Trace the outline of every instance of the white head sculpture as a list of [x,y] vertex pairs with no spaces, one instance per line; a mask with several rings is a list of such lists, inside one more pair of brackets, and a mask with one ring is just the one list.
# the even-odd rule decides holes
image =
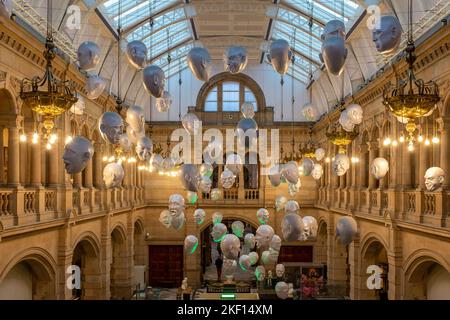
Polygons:
[[224,54],[224,59],[225,71],[229,71],[230,73],[234,74],[242,72],[245,68],[248,62],[247,49],[241,46],[234,46],[227,48]]
[[350,122],[355,125],[358,125],[362,123],[363,117],[363,112],[362,107],[358,104],[352,104],[346,108],[347,113],[347,117]]
[[285,268],[284,264],[277,264],[276,267],[276,274],[278,278],[284,277],[283,276],[285,272]]
[[103,92],[105,89],[106,85],[106,81],[102,78],[97,75],[89,75],[87,78],[85,89],[87,93],[86,95],[88,99],[94,100],[98,98]]
[[188,113],[182,117],[181,121],[184,128],[190,135],[198,134],[199,133],[201,121],[199,119],[194,113]]
[[276,251],[280,251],[281,245],[282,240],[281,239],[278,235],[274,235],[271,240],[270,244],[270,248]]
[[298,184],[297,183],[299,179],[299,171],[297,165],[295,161],[290,161],[282,167],[281,172],[282,176],[290,183],[294,184]]
[[248,249],[252,250],[255,246],[256,242],[256,238],[255,238],[254,234],[250,233],[247,233],[244,238],[244,244]]
[[184,243],[184,247],[185,251],[189,254],[193,254],[197,248],[198,246],[198,238],[193,235],[188,235],[185,239]]
[[316,109],[311,103],[307,103],[307,104],[303,106],[301,111],[305,119],[309,121],[316,121],[317,119],[317,113],[318,113]]
[[286,241],[296,241],[300,239],[304,231],[304,225],[302,219],[299,215],[293,213],[289,213],[284,216],[282,223],[282,229],[283,239]]
[[220,199],[222,196],[222,191],[220,189],[216,188],[215,188],[211,190],[210,196],[211,200],[215,201],[220,200]]
[[207,176],[201,176],[200,182],[199,183],[198,188],[201,192],[208,193],[211,191],[212,183],[211,179]]
[[126,129],[126,133],[130,142],[134,144],[137,144],[138,141],[145,136],[145,132],[144,130],[140,131],[135,131],[129,126],[127,126]]
[[234,175],[238,175],[242,168],[243,163],[241,158],[238,154],[232,153],[228,155],[226,159],[225,169],[227,169],[231,171]]
[[138,69],[142,69],[146,66],[148,50],[146,45],[142,42],[138,40],[135,40],[128,43],[126,52],[126,56],[128,60],[128,61],[134,68]]
[[199,174],[203,176],[209,177],[210,178],[212,176],[213,172],[213,165],[204,163],[200,165],[199,170]]
[[76,115],[83,115],[84,111],[86,107],[84,97],[78,93],[76,94],[78,101],[74,104],[73,104],[71,108],[68,110],[72,113]]
[[164,210],[160,213],[159,222],[161,222],[166,228],[170,228],[171,227],[171,223],[172,217],[169,210]]
[[12,13],[13,4],[12,0],[1,0],[0,3],[0,16],[5,17],[3,18],[9,19]]
[[275,286],[275,290],[277,297],[283,300],[288,298],[289,287],[287,283],[283,282],[277,282],[277,283]]
[[343,110],[340,115],[339,122],[344,130],[348,132],[353,132],[355,125],[349,118],[348,111],[348,110]]
[[270,254],[269,250],[266,250],[261,253],[261,263],[267,267],[267,266],[271,264],[270,258]]
[[298,214],[300,209],[298,202],[294,200],[289,200],[285,205],[285,213],[287,214],[291,213],[296,214]]
[[255,111],[254,106],[252,103],[248,102],[244,102],[241,107],[241,112],[244,118],[248,118],[253,119],[254,115],[255,115]]
[[85,71],[89,71],[93,70],[97,66],[100,61],[100,49],[96,43],[89,41],[81,43],[77,51],[77,55],[79,63],[80,69]]
[[187,56],[187,60],[189,68],[197,79],[201,81],[208,81],[210,76],[211,70],[211,58],[209,53],[207,49],[199,47],[195,47],[190,50]]
[[243,237],[244,229],[245,228],[243,222],[239,221],[234,221],[231,226],[233,234],[240,238]]
[[137,141],[137,142],[135,150],[137,154],[139,159],[143,161],[147,161],[151,158],[153,150],[153,144],[150,138],[149,138],[145,136],[141,138]]
[[398,48],[401,41],[402,32],[402,28],[400,22],[396,17],[392,16],[382,16],[379,20],[378,24],[372,31],[372,40],[375,44],[378,52],[384,54],[389,54],[393,52]]
[[303,158],[301,165],[303,169],[303,172],[304,176],[310,176],[314,167],[314,163],[311,159],[307,158],[305,158],[304,160]]
[[348,51],[345,45],[345,26],[343,22],[338,20],[331,20],[325,25],[324,32],[321,37],[322,41],[322,45],[321,52],[319,55],[320,60],[325,63],[326,68],[331,74],[336,75],[340,75],[343,70]]
[[212,237],[214,242],[221,242],[221,241],[225,236],[228,232],[227,228],[224,224],[220,223],[218,223],[213,226],[211,234]]
[[136,132],[140,132],[144,130],[145,126],[145,120],[144,109],[139,106],[135,105],[128,108],[126,114],[126,120],[125,120],[128,125],[132,129]]
[[201,178],[198,172],[197,166],[193,164],[183,164],[181,171],[180,178],[182,184],[185,189],[192,192],[197,192],[199,183]]
[[299,178],[297,184],[294,184],[288,183],[288,192],[291,197],[293,197],[299,192],[301,185],[301,181]]
[[374,159],[370,165],[370,171],[373,176],[377,179],[381,179],[384,178],[389,170],[389,162],[384,158],[379,157]]
[[222,172],[221,177],[221,182],[224,189],[228,189],[232,187],[234,185],[235,181],[235,175],[229,170],[226,169]]
[[276,164],[278,165],[273,166],[269,169],[269,173],[268,177],[271,184],[275,187],[279,186],[281,183],[281,165]]
[[222,213],[218,212],[214,212],[212,216],[212,220],[213,224],[214,225],[218,224],[222,222],[223,217]]
[[162,169],[163,160],[164,160],[162,156],[160,154],[154,153],[151,157],[149,161],[150,167],[151,172],[156,172]]
[[428,169],[427,170],[424,177],[425,179],[425,185],[428,191],[434,191],[441,187],[445,179],[445,174],[443,169],[439,167],[432,167]]
[[315,180],[320,180],[323,174],[323,169],[322,165],[318,164],[314,164],[314,167],[312,172],[311,175]]
[[194,219],[197,225],[201,225],[204,221],[206,216],[206,212],[202,209],[199,208],[194,211]]
[[326,153],[326,152],[323,148],[319,148],[315,150],[315,157],[317,161],[321,161],[324,157]]
[[123,168],[120,164],[116,163],[110,163],[105,166],[105,167],[103,171],[103,179],[107,188],[120,187],[124,176],[124,172]]
[[247,255],[241,255],[239,258],[239,265],[242,270],[245,271],[249,270],[252,264],[251,265],[251,260],[249,256]]
[[257,281],[264,281],[266,273],[264,266],[257,266],[254,273]]
[[143,83],[145,88],[150,94],[156,98],[162,97],[165,85],[166,80],[164,72],[161,68],[155,65],[151,65],[144,68],[143,73]]
[[155,104],[155,106],[158,112],[167,112],[170,108],[172,104],[173,103],[171,94],[167,91],[163,91],[162,95],[161,97],[156,99]]
[[130,152],[132,147],[132,144],[128,137],[129,136],[125,133],[122,133],[119,138],[119,143],[120,149],[124,152]]
[[316,238],[317,237],[318,225],[317,221],[314,217],[310,216],[306,216],[301,220],[303,220],[304,228],[304,235],[303,240],[312,240]]
[[338,176],[342,176],[345,175],[348,170],[350,166],[350,160],[348,156],[344,154],[337,154],[332,164],[332,168],[334,173]]
[[353,240],[357,233],[357,224],[354,218],[353,218],[349,216],[339,218],[336,224],[336,236],[340,241],[342,245],[346,245],[350,244]]
[[289,68],[289,64],[292,58],[292,54],[289,43],[283,39],[279,39],[272,42],[270,46],[270,50],[269,52],[268,59],[272,65],[275,71],[282,75],[286,74]]
[[274,231],[272,227],[268,225],[262,225],[257,228],[255,239],[256,241],[257,248],[263,250],[268,248],[272,239],[274,235]]
[[186,198],[188,203],[190,204],[194,204],[196,203],[198,199],[198,195],[197,192],[195,192],[187,191],[187,193]]
[[185,217],[184,211],[183,211],[177,216],[173,216],[171,219],[171,226],[176,230],[180,230],[184,225],[186,220]]
[[89,140],[84,137],[80,136],[75,136],[70,142],[65,145],[62,159],[64,160],[65,169],[68,174],[73,174],[81,172],[85,168],[88,161],[92,159],[94,153],[94,149],[92,144]]
[[259,256],[258,253],[253,251],[254,252],[250,252],[248,255],[250,259],[251,265],[255,265],[258,261],[259,260]]
[[220,243],[220,247],[224,256],[228,259],[237,259],[240,251],[240,241],[238,237],[236,235],[232,234],[226,234],[224,238],[222,239]]
[[103,139],[107,142],[114,144],[118,144],[120,140],[120,136],[123,131],[123,119],[118,113],[114,112],[106,112],[102,114],[99,120],[99,130]]
[[185,200],[183,196],[179,194],[172,194],[169,198],[169,203],[168,207],[171,215],[172,217],[176,217],[178,216],[184,211],[185,207]]
[[277,196],[275,200],[275,207],[277,212],[284,210],[285,206],[287,202],[288,201],[286,197],[282,196]]
[[264,208],[261,208],[257,210],[256,216],[258,220],[261,224],[266,224],[268,222],[269,218],[269,212],[268,210]]

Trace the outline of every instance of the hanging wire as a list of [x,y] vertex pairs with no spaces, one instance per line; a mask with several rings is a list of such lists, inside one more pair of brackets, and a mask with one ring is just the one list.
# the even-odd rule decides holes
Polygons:
[[[168,54],[167,58],[168,66],[168,77],[170,80],[171,70],[171,64],[172,58],[169,50],[171,45],[170,32],[170,28],[169,26],[166,30],[167,36],[167,50]],[[168,91],[170,94],[170,81],[168,81]]]
[[121,16],[122,10],[121,6],[122,4],[121,0],[119,0],[118,9],[118,26],[117,31],[118,35],[117,46],[117,66],[118,70],[117,81],[117,91],[116,108],[119,115],[122,109],[122,102],[120,97],[121,95],[121,70],[120,65],[121,47],[120,49],[122,37],[121,22]]
[[[292,119],[291,123],[292,137],[292,154],[291,159],[292,161],[294,156],[295,150],[295,146],[294,125],[294,106],[295,102],[294,89],[295,69],[295,54],[293,49],[292,54],[292,67],[291,88],[291,96],[292,94],[291,103],[291,113]],[[293,44],[294,50],[296,47],[296,34],[297,28],[294,28]]]
[[52,23],[52,0],[48,0],[47,3],[47,37],[48,39],[52,39],[53,38]]
[[309,101],[312,105],[312,83],[313,79],[312,64],[313,59],[312,56],[312,31],[313,23],[314,7],[314,3],[313,1],[309,1],[310,9],[309,29],[309,57],[310,61],[309,62],[309,73],[310,81],[309,86],[310,84],[309,93]]
[[179,69],[178,73],[179,77],[179,100],[178,111],[179,121],[181,121],[181,100],[182,84],[181,67],[181,63],[179,63]]

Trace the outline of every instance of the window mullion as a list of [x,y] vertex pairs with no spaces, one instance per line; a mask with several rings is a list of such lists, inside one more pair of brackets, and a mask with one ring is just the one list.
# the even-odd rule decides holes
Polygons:
[[245,98],[245,86],[241,83],[240,82],[239,89],[239,111],[240,109],[240,108],[245,101],[244,102]]
[[221,82],[217,87],[217,96],[218,112],[222,112],[223,100],[223,87]]

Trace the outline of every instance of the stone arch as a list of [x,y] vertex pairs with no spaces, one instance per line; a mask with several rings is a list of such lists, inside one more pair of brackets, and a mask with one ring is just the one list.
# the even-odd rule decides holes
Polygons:
[[318,222],[318,226],[316,242],[315,241],[313,253],[314,255],[314,262],[318,264],[328,265],[327,264],[328,239],[328,231],[327,229],[328,225],[326,219],[323,217],[319,217]]
[[443,106],[442,117],[450,117],[450,91],[446,96],[443,101]]
[[96,256],[100,256],[101,251],[100,248],[101,248],[100,241],[95,233],[94,233],[90,231],[86,231],[79,235],[73,243],[72,248],[74,251],[76,247],[81,241],[85,241],[90,244],[91,247],[93,251],[91,252]]
[[11,92],[11,91],[5,88],[1,88],[3,89],[0,89],[0,99],[1,103],[0,114],[2,114],[3,119],[3,115],[8,116],[16,116],[20,113],[19,112],[14,96]]
[[[239,220],[245,223],[249,223],[250,225],[256,229],[259,225],[259,223],[256,218],[249,219],[249,217],[239,213],[235,213],[231,214],[227,214],[226,217],[224,216],[227,220]],[[206,220],[200,228],[198,233],[201,233],[211,225],[212,225],[212,217],[210,217],[210,218]]]
[[117,222],[111,229],[111,237],[113,234],[117,237],[116,240],[118,240],[121,242],[126,242],[127,240],[126,232],[126,228],[122,222]]
[[110,287],[111,299],[126,299],[130,298],[131,290],[131,274],[130,272],[132,260],[132,250],[128,245],[125,226],[121,222],[117,222],[111,230],[111,243],[110,280]]
[[148,251],[145,239],[145,230],[142,217],[138,217],[138,218],[134,220],[133,229],[134,229],[133,236],[133,259],[134,271],[138,273],[135,276],[135,278],[140,280],[138,282],[140,289],[144,289],[143,288],[147,282],[146,276],[147,262]]
[[22,251],[12,258],[0,275],[0,292],[2,289],[2,284],[12,270],[16,267],[23,264],[29,271],[31,273],[32,293],[32,299],[40,300],[45,299],[55,299],[56,287],[56,262],[50,253],[42,248],[34,247]]

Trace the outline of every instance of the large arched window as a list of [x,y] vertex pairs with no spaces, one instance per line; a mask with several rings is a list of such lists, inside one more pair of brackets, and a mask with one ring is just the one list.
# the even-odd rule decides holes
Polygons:
[[253,104],[255,111],[258,111],[258,105],[256,97],[252,90],[240,82],[230,81],[226,81],[224,82],[220,82],[209,91],[204,105],[204,111],[209,112],[216,112],[220,111],[227,112],[239,112],[241,106],[245,101]]

